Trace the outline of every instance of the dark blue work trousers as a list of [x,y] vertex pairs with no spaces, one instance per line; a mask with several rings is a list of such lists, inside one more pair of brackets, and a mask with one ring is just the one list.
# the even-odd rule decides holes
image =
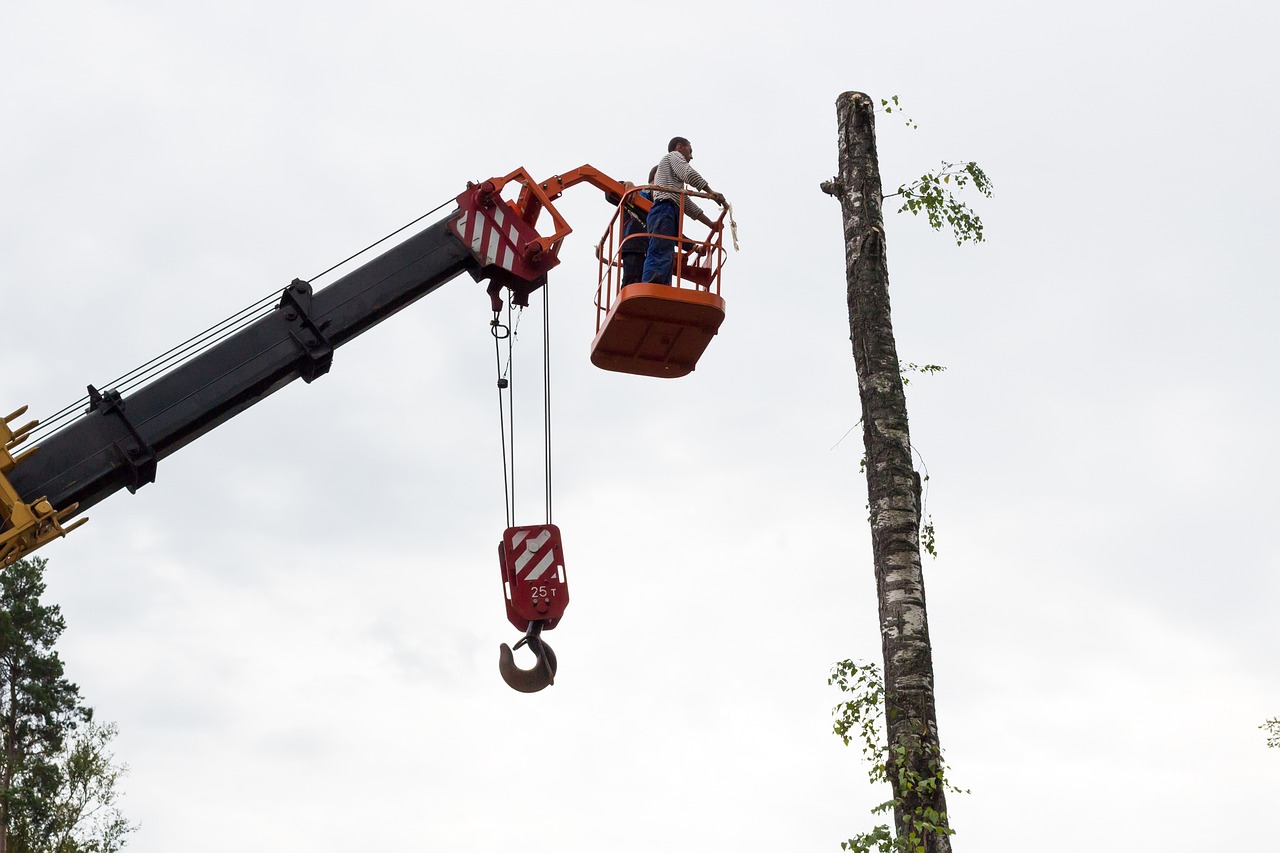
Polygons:
[[646,229],[651,236],[644,264],[642,281],[670,285],[678,232],[679,212],[676,203],[669,200],[661,200],[653,204],[647,218]]

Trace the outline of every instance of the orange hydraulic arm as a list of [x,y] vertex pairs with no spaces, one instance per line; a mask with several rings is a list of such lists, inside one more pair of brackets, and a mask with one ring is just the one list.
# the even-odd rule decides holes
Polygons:
[[[503,177],[469,184],[467,190],[458,196],[459,214],[453,227],[455,233],[477,256],[485,276],[490,278],[489,292],[495,312],[501,307],[499,292],[503,286],[511,290],[516,305],[527,304],[528,295],[544,283],[546,271],[558,264],[558,254],[562,241],[573,230],[555,208],[553,201],[561,196],[565,189],[580,183],[587,183],[600,189],[612,206],[620,204],[625,195],[628,205],[646,215],[651,203],[636,193],[628,194],[629,186],[614,179],[592,166],[585,165],[538,183],[523,167]],[[542,236],[535,227],[544,208],[551,218],[553,232]],[[522,187],[515,202],[501,198],[502,191],[514,181]]]
[[[527,186],[522,190],[519,203],[523,206],[534,205],[551,201],[559,197],[568,188],[580,183],[587,183],[601,190],[610,204],[616,206],[620,204],[630,187],[612,178],[589,164],[584,165],[560,175],[556,175],[538,184],[540,198],[535,198],[532,189]],[[651,205],[650,200],[634,194],[626,199],[641,212],[647,213]],[[564,234],[559,235],[560,240],[571,231],[566,224]]]

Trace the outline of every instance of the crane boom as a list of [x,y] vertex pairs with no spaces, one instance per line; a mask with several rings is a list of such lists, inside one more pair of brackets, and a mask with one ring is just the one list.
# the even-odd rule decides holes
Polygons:
[[334,350],[461,273],[478,266],[471,252],[450,233],[445,220],[428,228],[315,293],[307,282],[296,280],[285,289],[274,311],[129,395],[90,388],[90,412],[101,415],[80,418],[41,442],[37,451],[18,462],[8,477],[17,493],[27,503],[43,497],[56,508],[76,505],[81,512],[124,488],[132,492],[155,479],[156,463],[298,378],[309,382],[328,371]]
[[[89,411],[21,453],[17,449],[38,425],[10,426],[26,407],[0,420],[0,567],[11,563],[73,528],[62,523],[124,488],[132,492],[155,480],[158,462],[294,380],[312,381],[329,370],[334,350],[461,273],[468,272],[478,281],[488,279],[493,306],[500,306],[499,290],[509,289],[516,304],[527,304],[529,293],[546,283],[546,272],[558,264],[559,245],[571,230],[551,202],[565,184],[541,186],[522,167],[503,177],[466,185],[454,212],[315,293],[308,282],[296,280],[284,289],[274,310],[128,395],[89,386]],[[620,185],[588,166],[580,167],[604,190]],[[544,210],[553,221],[553,235],[544,239],[537,231],[537,221]],[[505,200],[500,193],[509,185],[521,187],[517,200]]]

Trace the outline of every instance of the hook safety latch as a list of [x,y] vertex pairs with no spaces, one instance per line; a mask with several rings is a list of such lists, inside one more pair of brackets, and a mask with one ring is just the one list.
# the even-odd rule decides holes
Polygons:
[[[499,545],[499,555],[508,620],[517,628],[525,631],[525,637],[512,648],[503,643],[500,654],[500,672],[508,685],[521,692],[536,692],[554,683],[557,663],[554,653],[541,637],[541,631],[555,629],[568,604],[569,599],[560,532],[554,524],[507,528]],[[538,663],[526,671],[515,664],[513,651],[525,645],[534,653]]]

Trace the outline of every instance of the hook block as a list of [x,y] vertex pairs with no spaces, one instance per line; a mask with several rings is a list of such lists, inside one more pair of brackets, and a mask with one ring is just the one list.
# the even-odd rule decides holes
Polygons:
[[542,622],[545,630],[554,628],[570,602],[560,530],[555,524],[507,528],[499,545],[499,555],[508,619],[518,630],[525,631],[532,622]]

